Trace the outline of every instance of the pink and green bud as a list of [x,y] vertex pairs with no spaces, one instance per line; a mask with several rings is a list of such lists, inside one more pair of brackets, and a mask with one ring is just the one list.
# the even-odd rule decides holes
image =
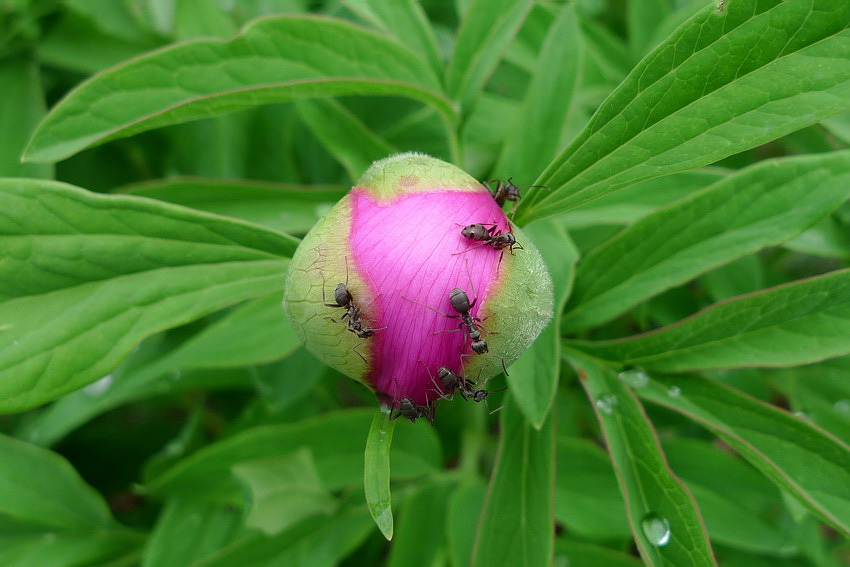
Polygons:
[[[284,302],[289,319],[309,350],[322,361],[364,384],[395,407],[404,397],[421,406],[433,405],[439,395],[437,373],[442,366],[476,383],[501,372],[503,363],[509,365],[533,342],[550,318],[553,300],[551,280],[538,251],[509,221],[486,187],[455,166],[424,155],[407,153],[375,162],[351,191],[308,233],[292,259]],[[489,352],[481,355],[472,351],[472,341],[449,297],[454,288],[462,289],[474,304],[469,312],[476,320]],[[463,228],[475,224],[485,224],[491,235],[512,233],[523,249],[498,249],[463,236]],[[333,291],[343,283],[352,297],[348,306],[339,307]]]

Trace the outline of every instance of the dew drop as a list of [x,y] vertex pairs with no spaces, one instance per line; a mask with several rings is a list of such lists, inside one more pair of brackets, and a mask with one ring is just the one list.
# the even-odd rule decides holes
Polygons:
[[99,397],[106,393],[111,387],[114,381],[113,374],[109,374],[83,388],[83,392],[90,397]]
[[662,547],[668,544],[671,538],[671,531],[669,522],[666,518],[652,512],[645,515],[641,522],[642,531],[649,542],[658,547]]
[[645,371],[638,369],[629,369],[618,374],[619,378],[628,385],[633,388],[641,388],[647,385],[649,381],[649,376]]
[[614,410],[618,404],[618,399],[614,395],[610,394],[605,394],[596,400],[595,405],[598,411],[604,414],[609,415],[613,414]]
[[681,395],[681,388],[675,385],[674,385],[669,388],[667,393],[669,397],[674,398],[679,398]]
[[797,411],[793,413],[797,418],[805,420],[809,419],[809,418],[808,414],[803,411]]
[[841,399],[836,401],[833,406],[835,411],[841,414],[850,416],[850,400],[846,399]]

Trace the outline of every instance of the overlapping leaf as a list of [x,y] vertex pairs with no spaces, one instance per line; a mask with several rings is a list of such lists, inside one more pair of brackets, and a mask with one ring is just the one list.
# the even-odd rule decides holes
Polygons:
[[181,44],[152,53],[114,67],[86,81],[53,108],[34,134],[25,156],[29,161],[57,161],[95,144],[162,126],[215,115],[260,104],[290,100],[295,98],[352,94],[406,96],[432,105],[450,120],[455,112],[443,96],[437,76],[424,61],[399,43],[339,20],[305,16],[285,16],[260,20],[246,27],[241,34],[229,41],[205,39]]
[[553,523],[554,455],[554,419],[551,414],[539,430],[535,430],[526,420],[515,403],[510,399],[502,413],[500,446],[478,530],[472,560],[472,566],[510,565],[521,567],[531,567],[550,564],[553,554]]
[[626,502],[629,519],[637,546],[646,564],[654,566],[669,565],[679,567],[694,565],[716,565],[699,511],[693,498],[678,478],[669,470],[654,430],[638,401],[612,371],[587,358],[569,353],[567,357],[576,369],[589,398],[595,407]]
[[599,109],[589,124],[567,149],[555,159],[536,182],[553,188],[553,192],[531,195],[517,213],[520,224],[566,210],[639,180],[700,166],[766,142],[850,108],[850,4],[828,0],[787,0],[782,2],[738,1],[707,6],[652,52],[633,71]]
[[562,330],[573,331],[598,324],[623,312],[644,300],[664,290],[686,282],[701,273],[764,247],[782,243],[819,220],[850,196],[850,152],[836,152],[822,155],[790,158],[773,162],[763,162],[645,217],[592,251],[583,259],[576,273],[576,286]]
[[835,272],[720,302],[690,318],[661,329],[626,339],[596,342],[570,341],[572,345],[596,357],[629,365],[641,366],[649,370],[678,371],[753,366],[776,367],[804,364],[850,353],[850,269]]
[[297,243],[295,239],[251,225],[135,197],[97,195],[63,184],[22,180],[0,181],[0,240],[7,258],[0,266],[0,411],[17,411],[38,405],[107,375],[145,336],[188,322],[226,306],[248,298],[282,290],[287,262]]
[[706,426],[782,488],[788,491],[813,512],[850,537],[850,447],[817,427],[737,391],[700,377],[679,377],[659,376],[637,391],[642,397],[677,411]]

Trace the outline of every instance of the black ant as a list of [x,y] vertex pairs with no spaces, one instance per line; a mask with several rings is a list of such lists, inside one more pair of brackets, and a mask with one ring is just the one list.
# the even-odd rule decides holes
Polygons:
[[[348,288],[348,278],[347,257],[346,260],[346,279],[345,283],[339,283],[334,290],[334,299],[335,303],[328,303],[326,299],[324,280],[322,287],[323,306],[337,308],[345,308],[345,313],[338,319],[334,319],[330,316],[325,318],[335,323],[342,322],[346,317],[348,318],[347,327],[349,331],[353,333],[359,338],[366,339],[374,335],[376,331],[384,330],[388,327],[376,328],[364,328],[361,316],[362,309],[356,306],[352,295]],[[365,357],[358,351],[356,345],[353,350],[366,362]]]
[[403,397],[400,401],[395,415],[391,414],[389,418],[391,421],[403,416],[415,424],[416,419],[422,417],[426,418],[430,425],[434,425],[434,409],[427,401],[425,406],[417,404],[407,397]]
[[[512,216],[516,209],[518,202],[521,198],[520,192],[522,188],[517,186],[512,183],[512,177],[508,177],[507,183],[497,179],[484,182],[484,185],[491,193],[497,204],[502,207],[506,200],[514,203],[511,213]],[[551,190],[549,187],[542,185],[531,185],[524,188],[541,188]],[[497,185],[493,190],[489,185],[493,183]]]
[[[447,314],[423,303],[403,296],[403,298],[423,306],[435,312],[448,318],[461,319],[457,330],[437,331],[441,332],[454,332],[461,329],[472,340],[471,347],[474,353],[481,355],[489,352],[487,343],[482,337],[481,331],[490,332],[481,324],[482,320],[471,315],[470,312],[477,302],[477,295],[471,303],[465,291],[459,288],[454,288],[448,296],[452,307],[458,314],[454,315]],[[508,375],[503,357],[492,353],[489,355],[500,359],[506,376]],[[472,356],[468,354],[461,354],[461,357]]]
[[[455,391],[460,393],[461,397],[465,400],[471,399],[475,402],[485,402],[490,393],[503,391],[508,388],[506,386],[497,390],[486,390],[477,386],[479,382],[475,382],[458,375],[446,367],[439,367],[437,376],[444,387],[442,388],[437,383],[427,366],[421,361],[420,361],[426,369],[441,399],[453,400]],[[443,388],[450,391],[451,395],[444,393]],[[489,412],[492,414],[501,409],[501,407]]]
[[470,240],[482,243],[452,255],[455,255],[467,252],[486,245],[496,250],[503,250],[507,247],[512,255],[514,247],[523,249],[522,245],[517,242],[515,237],[512,232],[503,232],[496,230],[496,223],[477,223],[463,227],[461,235]]

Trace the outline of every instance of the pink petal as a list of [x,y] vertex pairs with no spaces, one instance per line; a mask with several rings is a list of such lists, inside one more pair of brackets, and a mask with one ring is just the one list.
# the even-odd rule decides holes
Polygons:
[[456,254],[479,244],[463,237],[460,232],[464,226],[476,223],[496,223],[499,231],[509,231],[508,219],[483,186],[480,192],[459,191],[448,188],[436,188],[433,192],[405,194],[388,203],[377,203],[362,187],[352,190],[352,223],[351,246],[357,271],[364,277],[377,299],[366,310],[370,316],[369,327],[386,327],[368,340],[376,361],[368,378],[377,391],[390,397],[396,403],[405,396],[418,404],[432,402],[439,396],[428,372],[436,378],[438,368],[444,365],[461,376],[463,371],[461,353],[472,353],[468,336],[460,329],[460,319],[447,317],[429,309],[424,304],[449,315],[457,315],[449,300],[451,290],[457,287],[466,291],[471,301],[478,299],[471,312],[474,317],[480,312],[486,317],[485,300],[497,289],[500,270],[505,270],[505,264],[498,266],[502,252],[487,246],[480,246],[466,253]]

